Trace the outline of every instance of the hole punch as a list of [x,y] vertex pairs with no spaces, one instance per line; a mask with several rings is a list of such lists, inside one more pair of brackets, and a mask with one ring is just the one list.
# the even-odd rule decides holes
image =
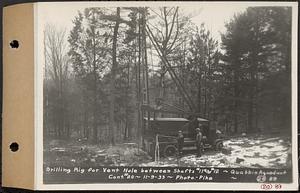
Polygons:
[[19,42],[16,40],[12,40],[10,43],[11,48],[17,49],[19,46]]
[[12,144],[11,142],[10,148],[12,152],[14,152],[18,151],[19,147],[18,143],[14,142]]

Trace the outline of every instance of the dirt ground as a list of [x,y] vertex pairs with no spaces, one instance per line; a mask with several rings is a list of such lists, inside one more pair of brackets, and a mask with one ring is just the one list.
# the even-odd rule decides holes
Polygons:
[[68,142],[53,140],[45,144],[44,155],[44,165],[71,166],[91,167],[102,166],[135,166],[170,167],[174,166],[197,167],[232,167],[239,168],[243,167],[252,168],[291,168],[291,143],[290,138],[286,137],[263,136],[249,137],[245,137],[237,137],[224,141],[224,148],[220,151],[213,151],[211,150],[205,151],[201,157],[196,157],[194,152],[185,153],[182,157],[178,157],[160,158],[159,162],[152,161],[152,158],[134,143],[126,143],[113,146],[87,145],[76,141]]

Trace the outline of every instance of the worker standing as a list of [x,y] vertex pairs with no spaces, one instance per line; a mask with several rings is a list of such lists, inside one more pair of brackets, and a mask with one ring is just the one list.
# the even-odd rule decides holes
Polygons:
[[200,128],[196,128],[196,134],[197,132],[196,139],[197,155],[197,157],[201,157],[203,149],[203,140],[202,142],[203,137],[202,130]]
[[177,139],[178,145],[178,152],[179,156],[181,156],[183,152],[182,152],[184,141],[184,137],[181,130],[179,132],[178,130],[178,135]]

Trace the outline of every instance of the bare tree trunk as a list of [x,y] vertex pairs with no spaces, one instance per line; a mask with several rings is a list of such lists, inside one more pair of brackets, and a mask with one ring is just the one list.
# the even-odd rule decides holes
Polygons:
[[[249,133],[253,132],[253,97],[252,93],[251,93],[249,97],[248,113],[248,132],[251,132]],[[251,92],[253,91],[249,91]]]
[[144,53],[144,64],[145,80],[145,84],[144,84],[146,91],[146,102],[149,106],[150,102],[149,93],[149,82],[148,67],[147,50],[146,32],[146,15],[147,9],[146,7],[143,13],[143,37]]
[[238,131],[238,116],[237,118],[238,114],[238,97],[239,93],[238,88],[238,74],[236,61],[235,60],[235,64],[234,79],[234,133],[236,134]]
[[[136,101],[140,100],[139,99],[139,86],[138,81],[139,77],[138,64],[139,66],[138,61],[139,63],[138,58],[139,56],[136,55],[140,53],[138,53],[137,42],[137,41],[135,38],[135,46],[134,63],[135,67],[134,65],[135,71],[135,87]],[[130,134],[132,134],[131,137],[137,138],[137,132],[139,128],[138,129],[139,124],[138,126],[138,122],[139,121],[135,122],[135,130]],[[139,116],[138,118],[139,111],[137,110],[134,116],[135,117],[134,120],[138,120]],[[136,108],[138,108],[138,104],[136,102],[135,104]]]
[[205,78],[204,76],[204,110],[203,114],[206,119],[207,117],[207,73],[205,70],[204,74]]
[[93,79],[94,77],[93,84],[93,142],[94,144],[98,143],[98,136],[97,119],[97,77],[96,64],[96,45],[95,34],[96,36],[94,29],[93,30]]
[[142,119],[141,104],[142,100],[141,91],[141,65],[142,49],[141,45],[142,41],[141,36],[141,26],[140,19],[141,21],[141,16],[139,13],[138,35],[138,73],[137,79],[138,77],[138,103],[137,101],[138,122],[137,135],[138,141],[140,141],[141,135],[141,128],[142,124],[141,119]]
[[[257,124],[257,114],[258,113],[254,112],[255,103],[256,103],[254,100],[255,97],[257,92],[256,87],[257,89],[257,77],[255,76],[257,73],[258,63],[257,59],[258,55],[259,45],[256,44],[254,47],[252,56],[250,59],[250,66],[251,64],[250,71],[250,82],[251,86],[250,87],[249,99],[250,99],[249,103],[248,116],[249,122],[248,126],[250,131],[253,132],[257,132],[257,127],[254,128],[253,125],[254,117]],[[254,27],[254,28],[256,36],[255,37],[256,41],[253,42],[257,42],[259,41],[257,35],[259,32],[259,25],[257,20]]]
[[115,99],[115,83],[117,64],[117,44],[118,32],[120,21],[120,7],[117,7],[116,19],[116,23],[115,23],[113,36],[112,55],[112,63],[111,76],[110,95],[110,120],[109,124],[110,126],[110,130],[111,144],[114,145],[115,143],[115,123],[114,119]]
[[[185,75],[186,76],[185,70],[186,66],[186,37],[183,44],[183,59],[182,66],[181,71],[182,69],[181,73],[182,77],[181,80],[182,78],[182,83],[185,88],[186,86],[186,82],[185,84],[186,79]],[[185,109],[185,105],[184,100],[183,101],[181,96],[182,109]]]
[[[249,100],[248,107],[248,132],[250,133],[255,132],[253,126],[253,114],[254,98],[254,90],[255,82],[254,84],[255,79],[254,74],[254,68],[255,70],[254,66],[251,66],[253,67],[250,70],[250,86],[248,96]],[[255,65],[254,60],[252,60],[252,65],[254,65]]]
[[198,76],[198,89],[197,98],[198,104],[197,102],[198,106],[198,112],[201,113],[201,72]]
[[[130,122],[129,117],[129,103],[126,103],[126,107],[125,112],[126,110],[125,117],[125,123],[124,136],[124,140],[127,140],[129,137],[129,120]],[[130,99],[130,94],[129,96],[130,90],[130,69],[131,55],[128,60],[127,69],[127,81],[126,96],[128,99],[129,101]]]
[[[206,82],[206,98],[207,104],[206,106],[207,116],[206,118],[210,120],[211,109],[210,108],[211,102],[210,98],[211,100],[211,51],[209,45],[208,47],[208,68]],[[208,81],[208,85],[207,83]]]

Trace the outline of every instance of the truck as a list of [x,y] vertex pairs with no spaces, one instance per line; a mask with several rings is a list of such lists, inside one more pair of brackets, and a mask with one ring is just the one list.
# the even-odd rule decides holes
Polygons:
[[183,151],[196,151],[196,129],[201,122],[203,133],[203,145],[204,150],[210,149],[219,150],[223,147],[223,140],[218,134],[217,136],[216,130],[209,127],[209,122],[207,119],[196,117],[190,120],[186,118],[176,117],[157,118],[144,118],[143,123],[144,123],[143,127],[145,128],[143,134],[143,146],[146,152],[154,158],[155,153],[155,149],[158,148],[159,154],[164,157],[169,157],[178,155],[177,144],[177,139],[178,131],[181,130],[183,134],[184,138]]

